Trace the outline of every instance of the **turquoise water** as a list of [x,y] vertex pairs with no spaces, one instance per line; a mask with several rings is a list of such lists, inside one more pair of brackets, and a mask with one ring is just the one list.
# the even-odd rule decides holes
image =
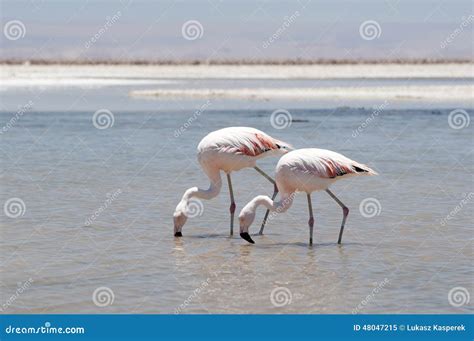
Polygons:
[[[114,125],[106,129],[97,129],[91,121],[95,110],[27,111],[0,135],[2,159],[1,168],[1,204],[18,197],[25,203],[18,218],[8,217],[4,209],[1,218],[0,258],[2,266],[0,307],[7,313],[426,313],[472,313],[472,302],[458,306],[447,298],[452,288],[463,287],[472,297],[472,283],[473,123],[462,129],[450,128],[448,115],[453,109],[393,109],[389,106],[378,114],[372,109],[346,107],[337,109],[288,109],[293,119],[292,125],[276,130],[270,122],[271,109],[216,110],[211,106],[197,115],[194,110],[161,110],[158,101],[155,110],[113,111]],[[376,169],[381,176],[349,179],[337,183],[331,188],[350,209],[342,246],[336,244],[342,212],[326,193],[314,193],[315,245],[308,247],[308,215],[305,195],[299,194],[288,213],[275,216],[269,223],[264,236],[255,236],[256,245],[248,244],[237,235],[229,237],[228,191],[226,185],[217,199],[203,203],[202,215],[188,220],[181,239],[173,238],[172,213],[184,190],[192,186],[207,187],[207,180],[195,158],[196,145],[206,133],[227,126],[253,126],[298,147],[315,147],[334,150]],[[251,168],[232,175],[238,211],[254,196],[273,192],[271,185]],[[361,212],[359,206],[366,198],[376,202],[376,215]],[[105,304],[93,300],[94,290],[107,287]],[[277,159],[265,159],[258,163],[271,175]],[[4,125],[11,121],[15,111],[2,111],[0,121]],[[263,213],[261,208],[250,233],[257,233]],[[473,118],[473,109],[466,111]]]

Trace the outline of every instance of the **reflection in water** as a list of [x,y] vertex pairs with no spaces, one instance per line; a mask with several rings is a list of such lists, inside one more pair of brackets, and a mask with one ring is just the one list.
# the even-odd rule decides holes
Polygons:
[[240,255],[240,259],[245,261],[248,262],[250,258],[249,256],[250,256],[253,249],[252,245],[251,245],[244,244],[239,246]]
[[186,251],[185,246],[185,241],[181,238],[174,238],[174,246],[172,249],[172,255],[175,259],[176,267],[179,268],[183,266],[189,262],[189,257]]

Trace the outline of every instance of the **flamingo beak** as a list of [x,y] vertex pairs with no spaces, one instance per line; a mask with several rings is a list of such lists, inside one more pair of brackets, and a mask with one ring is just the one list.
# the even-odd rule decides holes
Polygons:
[[240,233],[241,238],[242,238],[248,242],[252,244],[256,244],[255,243],[250,236],[248,232],[242,232],[244,233]]

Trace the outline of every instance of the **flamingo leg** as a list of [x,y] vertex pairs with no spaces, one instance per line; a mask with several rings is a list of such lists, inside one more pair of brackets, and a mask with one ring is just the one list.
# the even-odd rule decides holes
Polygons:
[[[275,181],[268,175],[262,170],[259,167],[255,166],[254,168],[257,172],[263,176],[274,185],[274,191],[272,197],[272,199],[273,201],[278,193],[278,189]],[[269,215],[270,210],[267,209],[259,232],[259,235],[263,235],[263,231]]]
[[313,232],[314,222],[313,211],[312,207],[311,194],[309,193],[307,193],[307,197],[309,214],[309,218],[308,222],[310,235],[309,245],[312,245],[313,243]]
[[231,179],[231,178],[230,174],[227,174],[227,178],[229,189],[230,196],[231,202],[230,209],[230,234],[232,237],[233,233],[234,219],[234,215],[236,207]]
[[338,240],[338,244],[341,244],[342,238],[343,233],[346,220],[349,213],[349,208],[342,203],[329,189],[326,189],[326,192],[340,205],[343,210],[343,217],[341,225],[341,227]]

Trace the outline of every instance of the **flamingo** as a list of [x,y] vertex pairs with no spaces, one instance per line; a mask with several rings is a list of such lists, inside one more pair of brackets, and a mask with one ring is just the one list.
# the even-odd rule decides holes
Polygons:
[[291,207],[296,191],[306,192],[308,205],[309,215],[308,223],[310,235],[309,244],[313,244],[313,231],[314,221],[311,198],[311,192],[325,190],[341,207],[343,211],[343,216],[337,244],[341,244],[344,227],[350,209],[330,191],[328,187],[338,180],[360,175],[378,175],[375,171],[365,165],[352,160],[338,153],[324,149],[308,148],[292,151],[281,157],[276,167],[276,184],[281,194],[281,200],[276,202],[266,196],[261,195],[256,197],[244,206],[239,215],[240,229],[240,236],[250,243],[254,243],[248,232],[250,225],[253,223],[258,206],[263,205],[269,210],[278,213],[283,213]]
[[[215,197],[219,194],[222,184],[220,171],[226,172],[230,196],[230,235],[233,235],[234,215],[236,206],[235,203],[231,178],[231,172],[245,168],[252,167],[274,185],[274,192],[272,198],[276,197],[278,190],[274,180],[262,170],[256,166],[256,161],[261,158],[272,155],[280,155],[286,153],[292,149],[290,145],[284,142],[274,138],[257,129],[248,127],[228,127],[210,133],[202,139],[197,148],[198,156],[198,160],[203,170],[210,180],[210,184],[207,190],[194,187],[187,189],[184,193],[181,200],[176,207],[174,214],[174,237],[182,237],[182,228],[186,222],[187,218],[187,207],[190,199],[194,197],[202,199],[209,200]],[[268,209],[261,227],[264,227],[269,212]]]

